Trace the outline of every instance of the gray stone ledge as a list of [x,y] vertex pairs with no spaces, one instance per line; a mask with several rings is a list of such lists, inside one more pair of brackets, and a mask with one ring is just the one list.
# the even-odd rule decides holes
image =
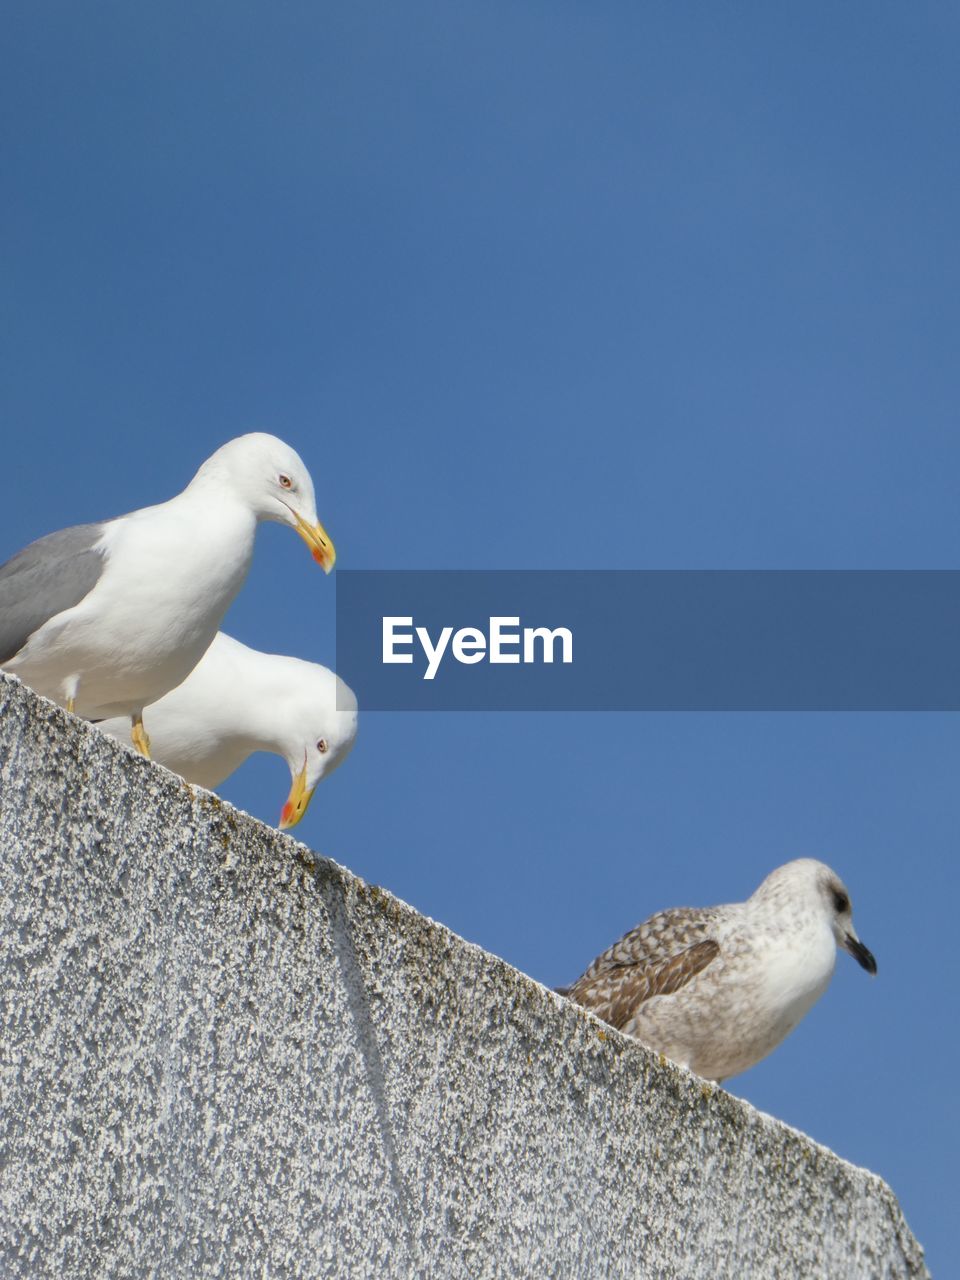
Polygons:
[[0,1274],[7,1280],[119,1280],[129,1278],[509,1278],[704,1277],[890,1278],[927,1276],[922,1255],[888,1186],[790,1128],[651,1054],[495,958],[300,844],[130,753],[13,680],[0,675],[0,1019]]

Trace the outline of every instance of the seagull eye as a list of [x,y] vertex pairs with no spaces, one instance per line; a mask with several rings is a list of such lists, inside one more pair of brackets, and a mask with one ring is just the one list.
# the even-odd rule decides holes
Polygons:
[[841,891],[834,891],[833,897],[836,911],[840,914],[846,913],[850,908],[850,901],[847,895]]
[[322,755],[328,751],[328,746],[327,742],[323,737],[317,741],[316,745],[318,750]]
[[282,488],[289,490],[293,487],[293,483],[291,479],[288,475],[281,473],[278,477],[278,481]]

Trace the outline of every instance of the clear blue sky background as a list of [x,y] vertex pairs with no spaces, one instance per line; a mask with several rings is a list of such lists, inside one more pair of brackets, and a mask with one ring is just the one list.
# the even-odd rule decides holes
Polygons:
[[[297,446],[316,477],[319,509],[348,567],[960,567],[958,14],[954,5],[528,3],[54,3],[20,0],[5,6],[0,101],[4,153],[1,557],[54,527],[118,513],[172,495],[221,441],[248,429],[270,429]],[[833,987],[791,1039],[731,1089],[890,1180],[941,1275],[956,1267],[957,898],[960,887],[960,718],[949,715],[451,715],[366,715],[353,759],[319,792],[299,835],[549,985],[569,980],[625,929],[661,906],[740,899],[775,865],[801,854],[824,858],[849,881],[859,930],[880,961],[875,982],[841,954]],[[227,629],[254,646],[332,661],[335,591],[287,529],[263,529],[248,586],[229,616]],[[259,758],[223,788],[228,799],[274,822],[289,783],[280,759]]]

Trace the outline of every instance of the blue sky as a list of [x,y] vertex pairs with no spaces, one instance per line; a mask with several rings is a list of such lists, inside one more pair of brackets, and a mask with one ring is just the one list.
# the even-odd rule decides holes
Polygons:
[[[960,568],[958,15],[947,3],[759,6],[514,3],[70,4],[33,0],[6,10],[0,96],[4,156],[1,557],[51,528],[121,512],[172,495],[220,442],[249,429],[270,429],[297,446],[316,478],[319,511],[347,568]],[[890,1180],[936,1272],[955,1266],[957,1099],[942,1069],[957,1057],[955,921],[960,880],[960,719],[952,715],[366,714],[354,756],[319,793],[298,835],[546,983],[567,982],[625,929],[662,906],[741,899],[778,863],[804,854],[828,860],[850,884],[858,928],[880,963],[875,982],[841,955],[833,987],[791,1039],[731,1089]],[[267,527],[227,629],[257,647],[332,661],[335,590],[285,528]],[[289,783],[281,760],[253,760],[222,789],[237,805],[274,822]]]

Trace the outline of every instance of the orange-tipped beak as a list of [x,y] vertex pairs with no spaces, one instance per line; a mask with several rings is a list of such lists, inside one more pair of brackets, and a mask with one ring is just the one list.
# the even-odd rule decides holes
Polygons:
[[303,768],[295,778],[287,799],[282,809],[279,825],[280,830],[286,830],[296,825],[302,818],[306,812],[315,789],[307,787],[306,763]]
[[336,558],[336,553],[333,542],[319,521],[312,525],[306,521],[295,511],[290,509],[296,523],[296,530],[311,550],[314,559],[323,569],[328,575],[334,566]]

